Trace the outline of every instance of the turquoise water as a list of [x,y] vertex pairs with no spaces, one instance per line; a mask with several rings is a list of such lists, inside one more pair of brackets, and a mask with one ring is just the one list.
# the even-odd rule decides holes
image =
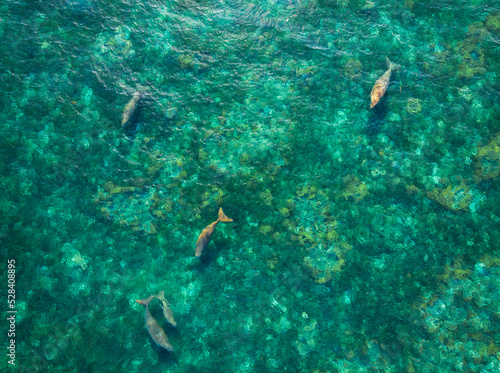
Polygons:
[[[500,370],[500,113],[500,1],[297,1],[195,1],[9,0],[0,4],[0,152],[1,190],[0,247],[3,267],[15,259],[16,333],[15,366],[3,361],[14,372],[93,372],[496,372]],[[160,302],[154,299],[149,308],[175,348],[171,354],[155,345],[144,326],[144,307],[134,302],[164,290],[178,325],[176,329],[164,322]],[[220,206],[234,222],[219,224],[200,261],[193,256],[198,234],[216,219]],[[386,94],[376,108],[369,110],[371,89],[386,70],[386,57],[403,67],[393,73]],[[122,127],[122,112],[136,91],[142,95],[132,120]],[[5,346],[8,323],[4,321]]]

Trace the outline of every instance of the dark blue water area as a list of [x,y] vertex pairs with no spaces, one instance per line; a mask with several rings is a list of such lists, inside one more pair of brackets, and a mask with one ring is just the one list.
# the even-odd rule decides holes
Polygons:
[[[0,209],[0,251],[4,268],[5,315],[15,314],[15,323],[5,322],[6,365],[21,372],[146,372],[496,372],[500,370],[499,270],[500,224],[500,1],[369,1],[363,0],[197,1],[9,0],[0,4]],[[156,294],[147,307],[136,302]],[[229,219],[218,220],[220,208]],[[166,337],[174,350],[166,351]],[[195,258],[197,241],[202,254]]]

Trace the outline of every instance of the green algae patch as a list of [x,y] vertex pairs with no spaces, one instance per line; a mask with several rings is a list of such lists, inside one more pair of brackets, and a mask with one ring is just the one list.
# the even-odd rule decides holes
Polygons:
[[297,196],[301,197],[305,196],[306,198],[311,199],[315,197],[316,195],[316,187],[313,185],[306,185],[298,190],[297,192]]
[[288,205],[294,205],[292,216],[283,223],[290,231],[292,243],[300,247],[304,253],[303,262],[305,271],[313,278],[315,282],[324,284],[330,281],[336,274],[340,272],[345,263],[345,255],[347,251],[351,250],[352,246],[339,236],[338,223],[332,216],[330,211],[333,205],[324,191],[319,189],[315,185],[307,184],[301,187],[297,188],[296,195]]
[[354,81],[360,81],[362,78],[363,66],[361,62],[361,61],[354,59],[349,59],[346,63],[342,71],[344,76],[349,79],[351,79]]
[[317,338],[319,331],[318,324],[316,320],[312,320],[305,325],[301,327],[298,332],[298,339],[293,344],[297,350],[300,356],[305,357],[311,352],[313,352],[315,349],[318,338]]
[[500,257],[498,256],[486,254],[478,262],[484,264],[486,268],[496,267],[500,267]]
[[427,197],[434,200],[444,207],[450,210],[455,211],[465,210],[469,208],[472,200],[472,195],[469,186],[462,180],[459,185],[449,185],[445,188],[435,188],[431,191],[427,192]]
[[365,197],[369,195],[368,188],[366,184],[361,182],[359,178],[354,176],[349,175],[345,177],[344,176],[343,180],[346,185],[341,195],[347,200],[353,201],[357,203],[364,199]]
[[472,274],[472,270],[469,269],[464,266],[463,260],[458,258],[454,260],[453,265],[446,265],[444,268],[444,273],[436,277],[443,281],[447,282],[454,279],[463,279],[467,278]]
[[448,352],[447,359],[454,356],[461,361],[464,356],[480,365],[485,361],[492,359],[498,359],[500,341],[496,333],[496,321],[492,321],[492,316],[498,314],[496,307],[492,305],[489,297],[485,293],[497,292],[498,288],[497,275],[500,271],[498,265],[489,268],[485,271],[486,266],[480,260],[473,268],[468,268],[461,259],[456,259],[452,265],[446,266],[444,274],[440,277],[443,283],[439,290],[430,297],[423,297],[420,304],[416,308],[420,311],[422,327],[429,333],[430,338],[422,343],[421,350],[446,348]]
[[480,42],[484,40],[488,33],[486,29],[480,22],[469,25],[468,32],[468,38],[462,41],[455,50],[461,55],[461,62],[458,68],[458,75],[463,78],[471,78],[477,75],[481,75],[486,73],[485,54],[482,48],[480,48]]
[[475,172],[477,181],[492,179],[497,178],[500,174],[500,134],[495,137],[486,145],[478,147],[478,150],[476,158],[476,170]]
[[266,235],[270,234],[273,230],[273,228],[269,225],[264,225],[259,228],[259,232],[264,235]]
[[[149,234],[157,234],[157,226],[156,221],[167,216],[172,209],[172,200],[162,196],[153,188],[146,189],[142,187],[122,186],[117,186],[111,181],[104,184],[102,189],[99,189],[97,198],[93,202],[99,206],[98,211],[101,216],[112,220],[119,225],[128,227],[135,232],[143,231]],[[139,179],[138,183],[142,182]]]
[[192,69],[194,66],[195,61],[194,60],[194,55],[192,54],[183,54],[178,57],[178,60],[181,68],[184,69]]
[[422,106],[419,99],[414,98],[410,98],[407,100],[406,111],[411,114],[415,114],[419,113],[422,109]]
[[132,186],[118,186],[116,185],[111,181],[106,183],[103,186],[104,192],[100,191],[99,190],[99,194],[98,198],[103,200],[108,199],[113,195],[122,193],[133,192],[137,190],[137,188]]
[[324,247],[319,244],[313,247],[309,250],[308,255],[304,259],[304,263],[307,267],[311,276],[314,278],[315,282],[322,284],[329,282],[334,276],[340,272],[345,263],[345,253],[353,248],[346,243],[342,242],[335,246]]
[[489,15],[486,20],[485,25],[488,30],[492,32],[499,33],[500,31],[500,12],[498,13]]

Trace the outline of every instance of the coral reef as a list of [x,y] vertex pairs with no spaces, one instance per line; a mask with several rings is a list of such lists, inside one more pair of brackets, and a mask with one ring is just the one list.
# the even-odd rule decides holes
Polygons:
[[[0,253],[16,260],[16,362],[22,371],[74,372],[82,369],[122,371],[229,372],[499,372],[499,216],[500,138],[498,134],[499,12],[489,2],[476,0],[471,4],[426,4],[412,0],[383,4],[359,0],[228,2],[157,1],[149,2],[72,0],[55,2],[8,0],[0,3],[0,52],[1,134]],[[169,355],[148,338],[135,299],[158,294],[149,312],[177,349]],[[383,104],[370,111],[366,105],[374,80],[383,73],[385,56],[403,66],[390,82]],[[192,257],[195,241],[221,205],[235,222],[218,226],[209,250],[198,260]],[[141,93],[141,113],[132,137],[120,125],[123,106],[137,91]]]

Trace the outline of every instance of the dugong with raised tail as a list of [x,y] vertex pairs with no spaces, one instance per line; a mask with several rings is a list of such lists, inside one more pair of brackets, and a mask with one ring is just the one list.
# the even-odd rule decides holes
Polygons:
[[197,241],[196,246],[195,253],[195,257],[200,257],[205,247],[209,244],[211,237],[214,232],[216,227],[219,222],[232,222],[233,220],[225,215],[221,207],[218,213],[218,219],[206,227],[200,234]]

